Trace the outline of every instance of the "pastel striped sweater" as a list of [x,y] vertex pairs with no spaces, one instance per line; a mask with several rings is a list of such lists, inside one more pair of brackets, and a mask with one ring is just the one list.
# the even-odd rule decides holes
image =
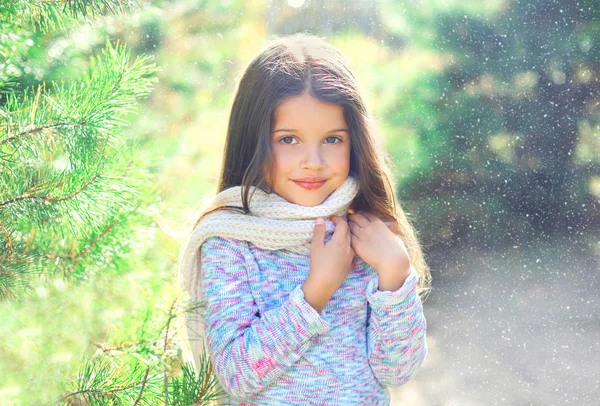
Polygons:
[[[219,383],[229,396],[224,405],[390,405],[390,394],[386,387],[398,387],[410,380],[418,370],[427,354],[426,327],[422,303],[416,291],[417,274],[414,268],[398,291],[378,291],[378,273],[357,255],[351,272],[320,314],[304,300],[304,293],[301,288],[309,274],[310,256],[287,250],[264,250],[247,241],[213,236],[206,239],[201,247],[202,263],[201,292],[206,301],[204,326],[211,362]],[[331,239],[332,233],[326,233],[325,243]]]

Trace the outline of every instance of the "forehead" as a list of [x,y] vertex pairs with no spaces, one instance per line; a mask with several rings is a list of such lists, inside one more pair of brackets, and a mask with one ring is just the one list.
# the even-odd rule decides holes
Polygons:
[[308,94],[288,98],[279,104],[275,110],[274,115],[274,119],[275,125],[292,125],[305,126],[323,124],[331,125],[332,123],[345,124],[343,107],[333,103],[324,102]]

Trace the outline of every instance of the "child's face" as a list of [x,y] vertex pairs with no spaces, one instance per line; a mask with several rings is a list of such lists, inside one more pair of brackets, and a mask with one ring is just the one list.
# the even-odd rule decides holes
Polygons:
[[[278,106],[275,112],[275,119],[271,141],[275,158],[274,167],[275,177],[274,182],[267,180],[275,192],[290,202],[304,206],[315,206],[320,204],[334,191],[344,183],[348,176],[350,164],[350,134],[343,115],[343,108],[335,104],[322,102],[309,94],[287,99]],[[326,178],[325,182],[317,189],[308,190],[298,185],[294,180],[311,176]]]

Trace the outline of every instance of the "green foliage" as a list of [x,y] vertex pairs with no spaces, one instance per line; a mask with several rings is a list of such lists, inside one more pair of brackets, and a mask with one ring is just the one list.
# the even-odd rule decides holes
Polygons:
[[128,11],[139,3],[135,0],[76,0],[54,1],[23,0],[19,1],[7,0],[0,0],[0,8],[3,12],[0,16],[0,22],[8,23],[14,26],[24,25],[43,32],[46,32],[53,29],[64,29],[81,21],[82,16],[87,21],[90,19],[110,11],[114,13]]
[[[128,123],[123,118],[135,104],[136,100],[147,95],[151,89],[152,76],[156,69],[147,57],[139,58],[129,67],[130,53],[118,43],[114,49],[109,41],[102,55],[95,58],[81,80],[66,85],[53,83],[53,91],[49,92],[43,84],[32,94],[26,88],[22,98],[13,93],[8,93],[1,120],[0,155],[0,219],[4,233],[0,243],[3,248],[0,260],[4,283],[0,287],[0,295],[6,298],[17,293],[11,288],[23,283],[23,276],[18,272],[36,273],[44,269],[82,277],[90,275],[89,269],[100,269],[110,265],[110,258],[124,255],[131,245],[127,237],[136,221],[142,221],[135,213],[142,203],[141,185],[147,177],[135,151],[135,140],[128,141],[119,136]],[[13,275],[13,280],[4,275]]]
[[156,316],[150,308],[146,309],[145,316],[131,333],[131,340],[120,339],[115,336],[115,343],[103,343],[92,357],[84,361],[77,376],[61,385],[62,393],[68,393],[53,403],[58,403],[73,399],[95,405],[166,404],[186,406],[224,398],[226,394],[219,387],[208,357],[202,356],[200,360],[200,372],[196,374],[192,362],[181,363],[181,352],[173,350],[178,346],[172,340],[177,337],[174,321],[190,309],[180,309],[174,302],[168,310],[166,318]]
[[[581,207],[597,207],[598,194],[593,185],[599,174],[600,153],[585,148],[593,137],[579,130],[595,126],[597,135],[598,111],[594,107],[598,101],[597,70],[593,61],[598,58],[598,49],[589,45],[600,40],[596,24],[599,9],[588,2],[488,2],[473,4],[462,2],[440,2],[422,1],[420,7],[412,7],[405,1],[387,4],[383,19],[390,31],[407,40],[397,42],[407,54],[416,54],[419,49],[435,51],[430,60],[429,69],[421,71],[406,87],[406,77],[414,72],[413,64],[402,66],[398,75],[385,76],[381,80],[387,87],[384,94],[396,96],[383,108],[388,128],[399,126],[418,138],[418,148],[408,155],[405,151],[407,133],[391,133],[390,148],[402,161],[412,163],[400,176],[399,190],[408,210],[419,215],[414,220],[423,227],[421,235],[425,245],[463,243],[489,245],[567,232],[567,227],[595,234],[600,226],[600,214],[597,209],[583,213]],[[573,158],[584,155],[588,157],[585,163]],[[436,198],[448,203],[438,207]],[[494,210],[494,219],[487,217],[490,210]]]
[[124,360],[125,357],[119,357],[118,363],[113,360],[105,358],[94,358],[84,362],[78,376],[76,384],[69,394],[54,403],[67,404],[61,402],[71,398],[76,398],[84,401],[88,404],[97,405],[154,405],[162,395],[161,386],[162,380],[160,374],[155,372],[151,373],[152,366],[143,363],[137,359]]
[[[160,15],[145,14],[140,31],[154,40],[130,41],[130,46],[122,45],[122,39],[111,40],[103,15],[89,21],[86,17],[116,9],[117,3],[80,1],[62,3],[60,12],[53,1],[36,10],[33,2],[6,5],[0,18],[0,51],[7,61],[0,68],[0,164],[0,293],[5,301],[0,351],[4,360],[2,369],[9,372],[0,392],[0,401],[20,399],[28,404],[44,404],[53,398],[56,404],[191,404],[199,400],[219,399],[216,382],[207,359],[200,360],[201,374],[195,374],[190,363],[181,365],[178,330],[172,322],[184,312],[175,306],[177,292],[164,283],[174,281],[169,269],[172,265],[159,248],[162,241],[156,241],[158,210],[164,210],[155,176],[161,173],[166,151],[173,151],[173,139],[144,136],[143,124],[156,124],[146,112],[138,122],[131,119],[140,112],[139,102],[150,95],[162,69],[156,68],[155,55],[131,56],[161,44],[161,32],[166,26]],[[223,53],[215,54],[210,41],[198,48],[200,61],[198,72],[203,83],[214,84],[210,92],[223,103],[229,97],[222,91],[228,67],[220,63]],[[85,357],[77,373],[72,355],[80,353],[92,344],[97,351]],[[175,300],[169,309],[162,309],[156,298],[167,295]],[[47,368],[28,380],[28,375],[42,359]],[[167,88],[175,75],[163,76]],[[203,93],[201,98],[207,105],[214,100]],[[25,382],[38,390],[23,391]],[[188,76],[180,80],[190,90]],[[82,16],[88,25],[77,26]],[[90,41],[80,41],[84,34]]]
[[210,362],[207,358],[203,356],[200,361],[201,369],[199,374],[196,374],[192,363],[187,363],[182,366],[182,373],[180,377],[173,378],[169,383],[169,397],[171,405],[184,406],[197,404],[201,405],[213,401],[218,401],[227,398],[227,394],[219,388],[217,379],[210,369]]

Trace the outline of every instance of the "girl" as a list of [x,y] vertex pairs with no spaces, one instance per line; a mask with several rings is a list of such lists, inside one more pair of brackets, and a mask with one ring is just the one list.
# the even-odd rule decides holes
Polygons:
[[401,208],[396,205],[387,156],[378,150],[363,95],[348,63],[338,50],[319,37],[302,33],[270,41],[248,65],[239,83],[231,111],[218,194],[202,211],[181,256],[180,284],[200,306],[186,314],[187,333],[197,372],[202,353],[206,350],[219,385],[227,395],[224,405],[390,405],[389,387],[401,386],[415,375],[427,354],[426,326],[420,294],[428,291],[431,277],[415,233]]

